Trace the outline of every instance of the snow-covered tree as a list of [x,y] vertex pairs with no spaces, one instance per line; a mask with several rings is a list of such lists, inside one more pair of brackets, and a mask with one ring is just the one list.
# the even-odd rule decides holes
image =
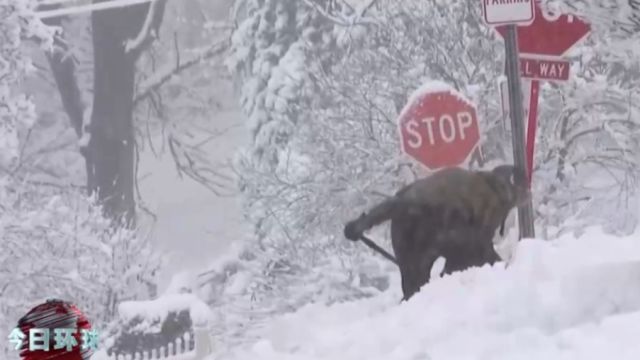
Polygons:
[[[328,38],[325,57],[305,56],[304,67],[288,67],[289,86],[304,85],[295,93],[289,92],[275,98],[281,102],[269,102],[278,87],[268,85],[280,81],[280,69],[291,35],[280,28],[305,34],[304,29],[285,28],[287,11],[277,12],[278,1],[254,2],[264,7],[249,7],[234,36],[232,64],[242,88],[242,105],[254,135],[254,146],[241,156],[239,169],[247,204],[247,216],[256,226],[258,240],[255,253],[268,254],[269,264],[283,266],[293,280],[278,282],[285,276],[271,276],[275,268],[264,266],[262,278],[270,286],[258,287],[262,293],[283,293],[312,290],[304,287],[317,271],[333,272],[337,267],[357,278],[374,264],[373,255],[359,244],[352,245],[341,238],[344,223],[415,177],[425,175],[425,171],[401,154],[396,119],[410,94],[427,80],[445,81],[476,102],[481,123],[483,160],[490,164],[512,162],[511,135],[503,129],[497,80],[504,70],[504,44],[493,30],[483,24],[478,5],[467,1],[378,1],[369,9],[368,22],[341,23],[328,7],[312,6],[326,30],[322,32]],[[611,48],[611,36],[594,36],[571,54],[572,80],[564,84],[544,84],[541,95],[534,179],[534,203],[540,232],[551,237],[589,223],[633,227],[628,216],[608,217],[609,209],[630,196],[618,191],[634,187],[638,166],[637,162],[636,77],[634,52]],[[594,190],[591,175],[608,187]],[[386,234],[382,227],[377,234]]]
[[[79,188],[44,182],[40,176],[47,168],[37,168],[37,162],[31,160],[46,148],[31,143],[44,140],[48,141],[56,136],[41,137],[32,135],[39,119],[46,123],[51,122],[47,117],[38,119],[33,98],[25,94],[29,77],[34,74],[35,67],[32,63],[27,40],[34,42],[47,52],[51,49],[54,30],[44,25],[34,14],[35,2],[27,1],[3,0],[0,4],[0,155],[0,237],[3,251],[0,255],[0,321],[7,326],[0,329],[0,337],[4,338],[21,316],[33,306],[49,297],[57,297],[76,302],[83,310],[87,311],[95,325],[101,327],[113,314],[117,303],[123,300],[148,297],[154,294],[155,276],[159,263],[146,238],[126,229],[114,228],[93,199],[89,199]],[[18,356],[6,342],[0,348],[3,358],[9,359]]]
[[544,229],[548,224],[556,228],[570,218],[580,220],[571,227],[578,227],[589,221],[597,221],[618,232],[628,232],[636,226],[636,207],[630,203],[636,194],[640,172],[638,160],[640,120],[636,115],[638,111],[638,73],[617,61],[609,59],[605,50],[594,56],[579,56],[583,66],[568,84],[546,88],[543,93],[547,100],[542,107],[540,133],[546,135],[538,137],[539,151],[536,152],[535,191],[540,194],[538,208]]
[[[65,112],[78,137],[81,152],[85,159],[87,191],[97,193],[105,211],[115,220],[134,225],[135,205],[134,193],[136,161],[133,120],[136,62],[153,41],[163,18],[166,0],[160,0],[149,3],[133,3],[108,9],[89,12],[91,37],[90,46],[85,46],[83,55],[89,55],[92,67],[90,94],[83,93],[84,87],[80,84],[75,55],[80,53],[76,50],[87,44],[74,42],[86,34],[82,30],[78,33],[71,32],[79,19],[84,21],[83,14],[76,14],[73,4],[56,2],[42,4],[38,9],[46,24],[57,27],[61,30],[55,38],[54,46],[46,51],[48,64],[56,83]],[[59,15],[46,14],[51,11],[61,11]],[[73,16],[69,19],[64,13],[69,13]],[[87,56],[81,60],[86,61]]]
[[[288,116],[292,118],[284,128],[291,130],[286,144],[256,141],[253,149],[259,156],[246,157],[243,176],[250,217],[257,225],[260,238],[288,254],[291,248],[307,248],[311,251],[300,251],[300,261],[309,261],[308,257],[321,259],[344,245],[339,237],[343,222],[362,211],[367,204],[380,199],[379,194],[388,194],[403,181],[403,169],[416,170],[410,162],[401,158],[395,119],[410,93],[426,79],[444,80],[476,99],[494,92],[500,65],[494,61],[501,48],[491,40],[491,30],[482,26],[477,7],[462,1],[445,6],[436,1],[405,2],[401,4],[381,1],[370,17],[380,20],[379,25],[357,24],[347,29],[337,26],[322,14],[320,19],[335,27],[327,36],[332,36],[336,44],[330,61],[312,57],[305,58],[306,92],[296,93],[298,101],[307,104]],[[496,101],[482,102],[483,131],[488,134],[497,134],[498,106]],[[258,166],[264,158],[260,156],[266,146],[280,158],[272,168]],[[245,98],[255,107],[270,96],[268,90]],[[267,107],[257,113],[259,119],[269,119],[280,114],[279,110]],[[249,50],[252,60],[278,46]],[[278,79],[271,74],[267,74],[270,83]],[[255,120],[253,112],[247,111],[250,121]],[[273,129],[283,129],[272,120]],[[251,64],[257,66],[264,63],[254,60]],[[250,87],[252,82],[245,80],[244,85]]]
[[640,173],[638,132],[640,128],[637,87],[640,73],[636,62],[640,55],[631,43],[637,42],[638,36],[633,24],[635,10],[631,1],[615,1],[606,6],[602,2],[580,1],[571,2],[545,1],[545,11],[562,11],[580,16],[591,24],[592,31],[587,40],[568,55],[573,64],[571,78],[567,83],[545,85],[542,90],[534,178],[534,192],[538,194],[535,206],[543,234],[552,238],[558,231],[580,229],[586,224],[596,222],[617,233],[629,233],[637,224],[637,208],[635,204]]
[[[402,3],[377,1],[373,17],[378,25],[352,26],[347,41],[342,58],[329,65],[308,57],[305,68],[307,91],[298,93],[297,101],[307,101],[285,126],[265,127],[289,132],[285,143],[256,141],[253,150],[261,154],[266,146],[281,159],[277,167],[245,173],[246,191],[262,236],[275,232],[290,242],[338,233],[344,221],[405,182],[425,173],[400,153],[395,120],[409,94],[426,80],[435,79],[447,82],[475,101],[478,107],[483,137],[483,154],[487,159],[511,163],[510,135],[502,130],[497,81],[503,70],[503,44],[493,30],[483,24],[478,7],[467,2],[411,1]],[[593,209],[606,198],[585,194],[586,180],[595,165],[628,181],[613,184],[616,189],[633,184],[637,165],[633,156],[619,156],[620,152],[631,155],[636,152],[632,134],[635,130],[634,104],[624,102],[633,99],[634,71],[629,61],[630,51],[622,58],[619,49],[608,49],[610,36],[593,37],[573,56],[575,75],[568,84],[544,86],[540,109],[534,195],[536,206],[564,209],[551,215],[542,208],[538,213],[543,227],[554,225],[573,214],[583,199],[590,198]],[[244,91],[251,126],[261,123],[255,119],[270,119],[280,113],[277,109],[258,106],[269,91],[251,93]],[[262,52],[258,46],[244,48],[247,59],[253,60],[278,48],[264,45]],[[248,29],[261,29],[258,20],[248,21],[241,23],[236,39]],[[574,162],[582,167],[574,176],[566,173],[566,164]],[[244,86],[251,88],[255,83],[242,76]],[[247,63],[256,66],[265,63],[255,60]],[[564,184],[561,191],[556,188],[558,179]],[[594,213],[596,217],[606,223],[602,213]],[[251,158],[254,163],[263,160],[259,156]],[[266,71],[264,76],[271,81],[272,75]]]
[[156,40],[139,62],[137,88],[134,100],[136,107],[135,116],[138,144],[141,148],[148,147],[157,157],[168,152],[175,162],[178,174],[188,176],[217,194],[228,193],[234,184],[231,178],[232,173],[221,164],[214,164],[208,159],[209,151],[216,151],[215,143],[227,130],[220,127],[217,117],[230,110],[224,106],[233,102],[233,92],[228,70],[222,61],[228,50],[231,25],[226,14],[213,3],[204,1],[168,2],[167,13],[174,15],[166,18]]
[[[228,73],[220,58],[228,48],[228,25],[224,14],[213,13],[217,8],[208,9],[209,3],[196,1],[172,3],[162,0],[144,4],[134,4],[105,11],[73,13],[73,4],[66,3],[40,6],[40,11],[49,11],[51,6],[72,15],[47,18],[46,22],[60,27],[62,31],[56,39],[54,50],[46,53],[48,62],[40,65],[50,72],[41,76],[54,82],[60,96],[51,98],[48,86],[34,86],[37,91],[46,92],[48,96],[38,99],[48,109],[55,109],[54,119],[68,118],[77,138],[77,143],[86,163],[84,174],[90,192],[98,191],[106,202],[105,210],[117,218],[124,213],[131,219],[136,201],[144,209],[144,200],[139,195],[137,187],[138,154],[149,144],[152,151],[159,155],[165,151],[173,156],[180,174],[186,174],[215,192],[228,189],[230,180],[215,164],[210,164],[200,147],[215,141],[213,116],[219,109],[219,91],[211,91],[212,87],[226,87]],[[121,151],[98,149],[103,146],[116,146],[113,136],[130,138],[117,143],[125,147]],[[116,161],[122,166],[114,168],[107,158],[100,157],[104,153],[117,153],[121,155]],[[103,115],[111,111],[122,112],[108,116],[115,121],[103,122]],[[130,98],[109,99],[110,95],[130,93]],[[111,101],[123,101],[121,105],[102,106]],[[116,172],[122,172],[115,181],[107,180]],[[103,131],[108,134],[107,139],[97,139]],[[108,56],[100,53],[111,45],[114,51],[107,50]],[[112,85],[121,89],[106,89]],[[92,115],[97,116],[98,121],[92,121]],[[122,66],[114,66],[120,60]],[[112,82],[103,82],[108,77]]]
[[[447,8],[437,1],[394,2],[382,1],[367,2],[360,8],[331,8],[332,2],[299,2],[295,5],[276,1],[252,2],[234,35],[231,64],[241,88],[241,100],[254,140],[250,149],[240,155],[237,167],[247,204],[247,217],[256,227],[257,241],[250,245],[239,262],[212,277],[211,300],[222,299],[257,322],[272,313],[292,310],[310,302],[331,302],[370,295],[389,286],[390,264],[362,246],[344,241],[341,234],[344,222],[393,189],[420,171],[412,163],[400,157],[395,118],[411,92],[425,80],[438,79],[448,82],[475,99],[492,92],[501,67],[494,59],[501,48],[491,40],[491,30],[481,25],[476,7],[460,0]],[[483,132],[500,138],[497,98],[482,106]],[[315,19],[310,23],[290,20],[290,14]],[[496,140],[488,152],[499,154],[501,150]],[[223,314],[232,322],[235,311]],[[236,282],[243,283],[245,291],[228,290],[241,288]]]
[[33,8],[34,2],[30,1],[17,2],[13,0],[3,0],[0,4],[0,122],[0,176],[5,176],[16,163],[20,154],[20,134],[32,126],[36,118],[35,110],[31,101],[25,94],[17,91],[27,75],[32,73],[34,69],[27,52],[23,48],[23,38],[32,37],[44,42],[43,46],[50,45],[52,32],[33,16]]
[[[240,88],[240,105],[247,117],[253,142],[252,153],[254,160],[249,166],[271,169],[279,163],[279,151],[285,148],[302,118],[303,109],[308,106],[309,72],[307,66],[315,58],[325,59],[330,56],[335,41],[331,34],[332,25],[307,2],[290,0],[243,0],[236,4],[235,15],[238,26],[233,35],[231,53],[227,63],[235,74]],[[325,8],[332,6],[333,1],[324,1],[315,5]]]

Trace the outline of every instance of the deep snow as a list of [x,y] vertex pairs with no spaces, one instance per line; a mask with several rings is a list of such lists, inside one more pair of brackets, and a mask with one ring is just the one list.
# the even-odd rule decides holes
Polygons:
[[218,353],[210,359],[258,360],[263,359],[347,360],[352,359],[383,360],[452,359],[637,359],[640,353],[640,249],[639,234],[623,238],[609,236],[596,229],[589,229],[579,238],[566,236],[551,242],[533,239],[520,242],[512,262],[505,270],[504,263],[473,269],[434,280],[409,302],[400,304],[400,290],[396,287],[376,297],[331,306],[309,305],[296,312],[276,318],[261,333],[263,339],[244,348]]

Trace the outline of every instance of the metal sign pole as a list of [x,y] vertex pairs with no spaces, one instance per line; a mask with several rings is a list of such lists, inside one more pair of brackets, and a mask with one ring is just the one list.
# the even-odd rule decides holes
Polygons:
[[537,127],[537,111],[539,99],[539,92],[540,84],[538,80],[531,81],[529,110],[528,114],[527,135],[526,144],[527,148],[526,150],[528,170],[528,175],[529,187],[531,187],[533,169],[535,144]]
[[[512,139],[512,144],[515,166],[520,169],[525,175],[528,169],[525,151],[524,128],[524,116],[523,97],[520,78],[519,59],[519,53],[517,39],[517,25],[508,25],[506,28],[505,47],[506,53],[506,73],[508,81]],[[520,239],[534,237],[533,212],[532,202],[530,200],[518,209],[518,214],[520,235]]]

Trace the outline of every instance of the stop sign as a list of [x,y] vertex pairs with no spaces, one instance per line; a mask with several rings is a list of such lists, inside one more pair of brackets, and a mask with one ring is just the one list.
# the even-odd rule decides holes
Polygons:
[[[553,56],[562,56],[572,47],[586,37],[591,32],[591,26],[587,23],[575,16],[568,14],[556,14],[552,16],[541,10],[540,4],[536,2],[535,9],[535,19],[529,26],[518,26],[517,33],[519,52],[523,54],[529,54]],[[504,26],[498,26],[494,29],[504,38],[508,29]]]
[[399,116],[398,122],[402,148],[405,153],[430,169],[434,170],[439,168],[459,165],[464,162],[478,144],[480,137],[475,105],[447,84],[437,82],[425,85],[413,95]]

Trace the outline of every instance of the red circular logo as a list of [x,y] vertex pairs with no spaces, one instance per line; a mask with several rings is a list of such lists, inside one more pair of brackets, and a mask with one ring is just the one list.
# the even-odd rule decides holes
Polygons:
[[20,350],[20,356],[25,360],[85,360],[89,359],[97,347],[98,341],[97,332],[91,328],[91,324],[85,315],[73,304],[59,299],[51,299],[33,308],[18,321],[18,326],[11,332],[10,341],[16,344],[16,349]]

